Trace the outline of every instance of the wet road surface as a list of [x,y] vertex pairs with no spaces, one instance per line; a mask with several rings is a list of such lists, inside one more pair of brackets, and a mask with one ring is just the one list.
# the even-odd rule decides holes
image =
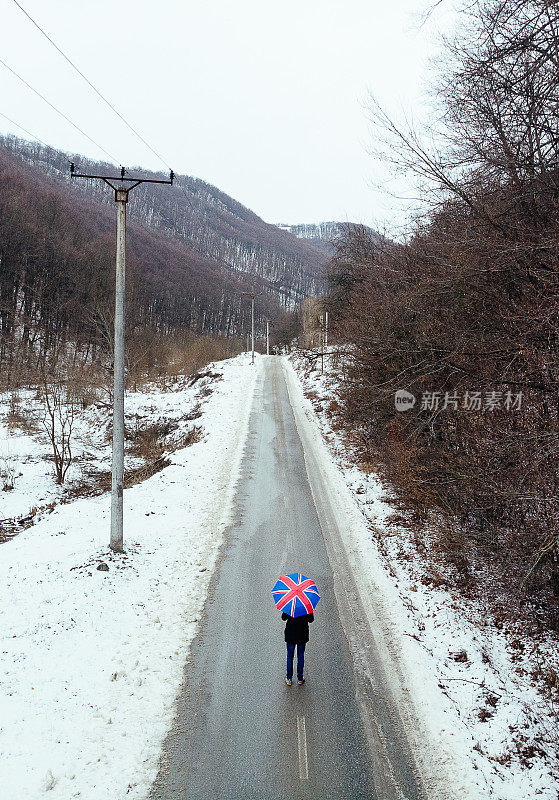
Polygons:
[[[362,715],[363,699],[333,588],[333,573],[307,475],[307,469],[279,357],[266,359],[256,389],[236,502],[235,521],[228,531],[219,563],[211,583],[199,634],[194,642],[177,706],[177,720],[166,740],[159,774],[151,793],[152,800],[351,800],[419,800],[423,795],[417,785],[406,744],[399,730],[391,734],[391,710],[383,707],[383,698],[367,697],[379,736],[379,753],[375,753],[374,737],[366,734]],[[300,571],[316,580],[321,596],[306,651],[305,686],[285,686],[285,649],[281,616],[274,607],[270,591],[280,573]]]

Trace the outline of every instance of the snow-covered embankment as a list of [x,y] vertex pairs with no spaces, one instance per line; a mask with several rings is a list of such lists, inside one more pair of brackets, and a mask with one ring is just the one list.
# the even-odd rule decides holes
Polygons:
[[333,430],[329,404],[337,405],[338,378],[330,363],[325,375],[296,356],[284,365],[300,433],[312,448],[340,521],[338,525],[356,583],[371,611],[370,628],[392,667],[395,695],[402,697],[403,719],[410,718],[408,732],[430,800],[443,797],[476,800],[487,797],[497,800],[556,800],[559,787],[557,776],[557,714],[552,697],[542,680],[559,672],[557,637],[550,632],[539,640],[522,640],[516,632],[492,625],[492,616],[481,603],[464,598],[449,585],[438,585],[428,580],[429,559],[419,554],[413,544],[413,532],[391,523],[395,512],[388,485],[384,485],[377,474],[361,470],[350,446],[338,430]]
[[[223,376],[213,384],[199,421],[204,431],[201,441],[171,454],[171,466],[125,492],[125,555],[115,557],[108,548],[110,498],[108,494],[60,505],[48,517],[0,547],[0,785],[4,797],[32,800],[46,796],[52,800],[145,798],[156,772],[161,743],[170,725],[174,701],[230,513],[245,439],[258,364],[253,369],[244,355],[211,367]],[[149,401],[165,409],[165,394],[152,394]],[[99,562],[107,563],[109,571],[98,571]]]

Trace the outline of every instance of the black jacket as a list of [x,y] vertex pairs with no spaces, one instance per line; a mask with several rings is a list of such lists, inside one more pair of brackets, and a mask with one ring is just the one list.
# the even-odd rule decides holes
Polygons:
[[295,644],[306,644],[309,640],[309,623],[314,621],[314,615],[313,613],[293,618],[286,613],[282,612],[282,620],[286,620],[285,633],[285,639],[286,643]]

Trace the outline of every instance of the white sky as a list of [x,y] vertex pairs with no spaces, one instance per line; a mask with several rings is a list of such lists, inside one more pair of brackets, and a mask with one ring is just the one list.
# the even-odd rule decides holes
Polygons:
[[[94,0],[20,0],[21,4],[88,77],[176,171],[199,177],[219,187],[269,221],[294,223],[349,219],[375,225],[402,223],[403,208],[371,187],[384,175],[366,151],[371,142],[365,106],[369,89],[394,114],[403,108],[421,116],[429,56],[435,52],[435,32],[449,25],[450,13],[439,9],[425,26],[419,26],[417,14],[429,6],[428,0],[285,0],[273,3],[266,0]],[[125,165],[159,169],[162,165],[104,105],[10,0],[0,0],[2,32],[0,57]],[[0,65],[0,110],[54,147],[105,158],[100,152]],[[0,131],[24,135],[0,116]]]

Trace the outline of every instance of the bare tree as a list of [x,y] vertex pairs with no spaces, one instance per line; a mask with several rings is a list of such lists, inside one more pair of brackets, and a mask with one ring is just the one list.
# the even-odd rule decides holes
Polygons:
[[44,408],[43,426],[47,434],[52,448],[56,480],[59,485],[64,482],[67,472],[72,462],[71,440],[75,416],[75,404],[68,396],[67,388],[63,380],[58,378],[43,376],[42,393]]
[[[379,248],[366,231],[344,231],[329,273],[331,307],[336,307],[336,326],[349,346],[342,391],[344,421],[349,434],[363,460],[382,466],[402,500],[419,518],[431,509],[446,520],[445,554],[467,584],[474,574],[494,596],[537,599],[547,610],[547,619],[559,628],[559,361],[557,357],[559,276],[559,81],[559,5],[541,0],[476,0],[467,3],[467,26],[460,36],[447,44],[448,57],[438,87],[441,113],[435,134],[395,124],[377,104],[373,108],[376,142],[382,142],[381,156],[418,176],[427,189],[427,212],[417,217],[406,244],[383,243]],[[394,393],[401,388],[414,394],[418,402],[404,414],[395,411]],[[485,393],[500,398],[501,405],[492,411],[485,407]],[[522,396],[522,405],[507,411],[504,398]],[[484,407],[463,405],[477,391]],[[421,401],[428,394],[430,406]]]

